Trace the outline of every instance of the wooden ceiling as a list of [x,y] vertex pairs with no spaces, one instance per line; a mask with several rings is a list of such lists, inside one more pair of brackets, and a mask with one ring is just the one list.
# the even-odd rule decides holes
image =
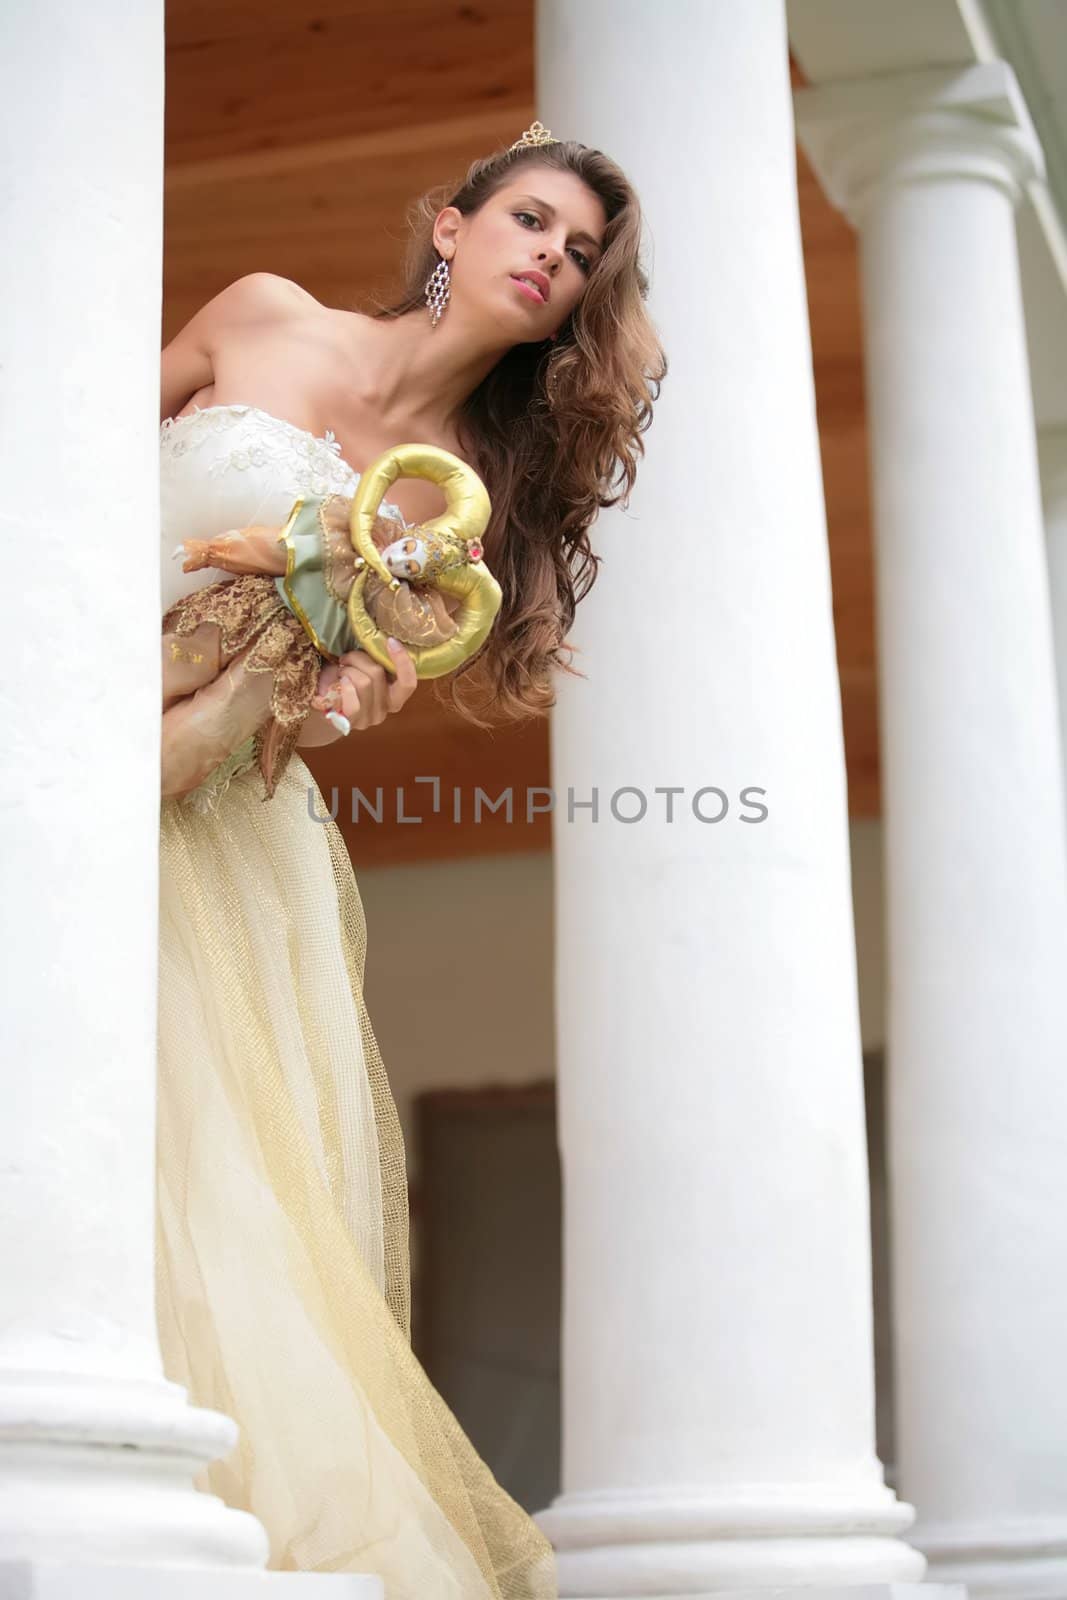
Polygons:
[[[471,159],[516,136],[534,117],[534,0],[167,0],[164,343],[224,285],[255,269],[295,278],[323,303],[356,309],[388,294],[403,247],[405,208],[410,198],[463,171]],[[483,733],[439,708],[430,684],[422,684],[400,716],[307,757],[326,794],[337,785],[341,824],[356,862],[371,864],[550,848],[549,817],[527,822],[520,812],[526,789],[549,784],[549,726],[543,722]],[[880,810],[871,556],[858,280],[854,235],[826,200],[799,150],[798,176],[830,540],[837,645],[852,816],[875,816]],[[518,804],[513,818],[486,812],[476,826],[470,815],[477,785],[492,797],[511,784]],[[374,800],[381,784],[384,820],[350,822],[353,787]],[[443,805],[435,816],[429,789],[414,778],[439,776]],[[397,820],[396,788],[403,787],[404,815],[424,818],[416,824]],[[461,791],[462,816],[453,817],[453,787]]]

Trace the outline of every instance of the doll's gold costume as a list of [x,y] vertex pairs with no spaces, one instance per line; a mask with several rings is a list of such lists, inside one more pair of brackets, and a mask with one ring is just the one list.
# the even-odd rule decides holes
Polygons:
[[[556,1596],[552,1550],[531,1519],[496,1483],[414,1357],[409,1340],[406,1182],[399,1122],[362,994],[366,936],[362,905],[346,848],[298,754],[291,758],[269,803],[248,754],[228,764],[194,795],[164,801],[161,809],[157,1301],[165,1373],[188,1389],[194,1403],[219,1409],[239,1422],[241,1439],[229,1456],[205,1470],[199,1486],[258,1516],[268,1531],[274,1569],[358,1572],[382,1576],[390,1600],[519,1600]],[[357,479],[335,446],[252,406],[214,406],[162,426],[163,607],[226,575],[211,569],[184,575],[169,558],[177,543],[210,530],[284,521],[296,495],[352,494]]]

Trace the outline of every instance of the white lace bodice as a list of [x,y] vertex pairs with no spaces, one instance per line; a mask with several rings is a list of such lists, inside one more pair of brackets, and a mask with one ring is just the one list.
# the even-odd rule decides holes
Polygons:
[[[206,538],[253,523],[283,524],[294,500],[302,494],[354,493],[360,477],[340,456],[340,444],[329,431],[323,439],[252,405],[223,405],[204,408],[162,423],[160,431],[161,575],[162,610],[198,588],[231,576],[212,568],[185,575],[172,554],[186,537]],[[380,511],[407,526],[398,508],[384,501]]]

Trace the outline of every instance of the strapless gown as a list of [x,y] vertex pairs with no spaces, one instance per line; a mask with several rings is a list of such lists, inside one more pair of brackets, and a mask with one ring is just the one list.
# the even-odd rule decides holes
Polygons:
[[[532,1520],[498,1485],[416,1360],[410,1346],[407,1195],[401,1130],[363,996],[366,934],[363,909],[345,845],[304,764],[295,756],[270,802],[249,756],[226,764],[197,793],[161,804],[158,1107],[157,1309],[165,1372],[198,1403],[235,1418],[241,1435],[230,1455],[204,1469],[197,1486],[258,1517],[269,1533],[272,1569],[374,1574],[383,1578],[389,1600],[524,1600],[557,1595],[551,1548]],[[225,573],[183,574],[171,557],[179,541],[255,522],[280,522],[298,494],[352,493],[358,480],[331,434],[322,439],[251,406],[211,406],[161,427],[162,606]]]

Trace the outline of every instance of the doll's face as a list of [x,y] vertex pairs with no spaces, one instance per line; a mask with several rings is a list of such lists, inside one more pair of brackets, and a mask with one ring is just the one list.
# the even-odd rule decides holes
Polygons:
[[[439,213],[433,236],[441,254],[449,257],[453,303],[484,317],[516,343],[540,341],[558,331],[581,298],[601,251],[607,219],[602,201],[575,174],[527,163],[474,213],[466,217],[450,206]],[[540,288],[525,287],[516,280],[527,274],[540,275]]]
[[383,561],[392,575],[402,579],[417,579],[424,570],[428,553],[422,538],[408,536],[394,541],[383,549],[381,553]]

